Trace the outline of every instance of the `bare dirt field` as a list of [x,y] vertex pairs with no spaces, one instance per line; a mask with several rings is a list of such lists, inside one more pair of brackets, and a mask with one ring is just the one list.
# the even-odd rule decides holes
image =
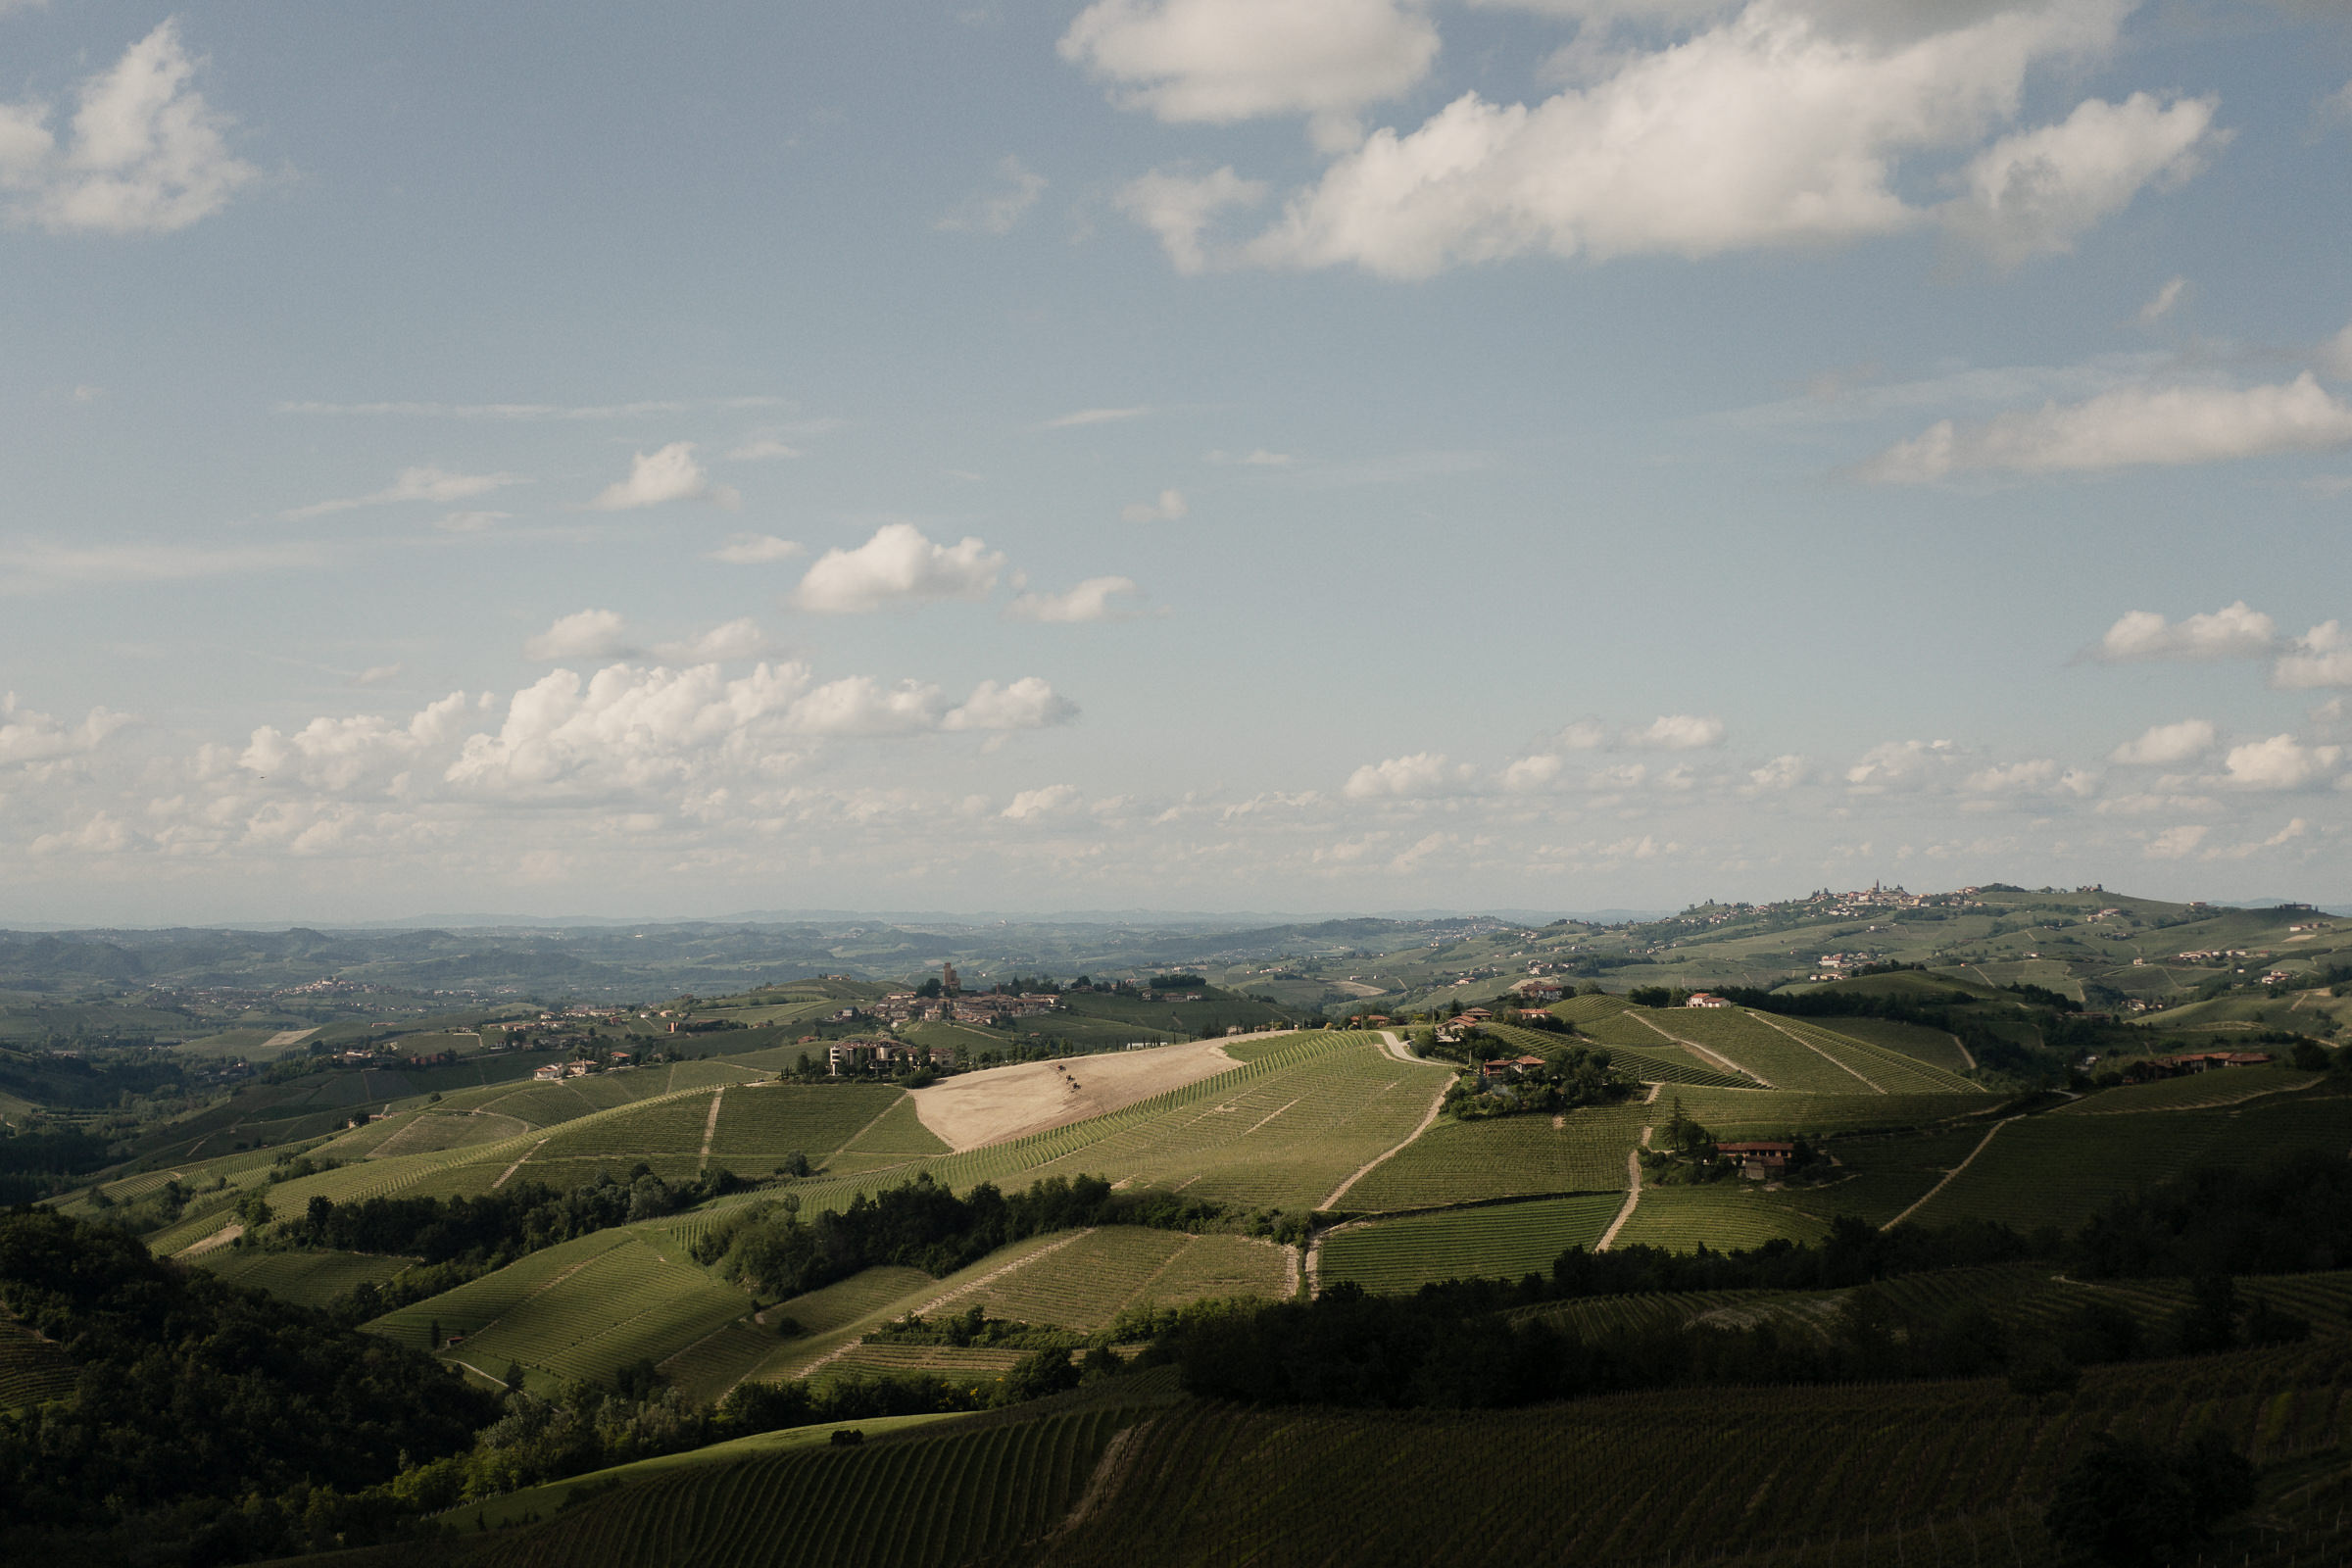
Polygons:
[[1129,1052],[1113,1052],[994,1068],[961,1075],[910,1094],[922,1124],[957,1152],[1042,1131],[1102,1114],[1234,1068],[1240,1064],[1222,1051],[1226,1041],[1206,1040]]

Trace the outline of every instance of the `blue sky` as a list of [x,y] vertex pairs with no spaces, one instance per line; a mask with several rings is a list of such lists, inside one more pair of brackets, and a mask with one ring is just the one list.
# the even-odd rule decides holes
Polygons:
[[1654,906],[1868,882],[2088,881],[2174,897],[2352,897],[2352,18],[2343,6],[2088,0],[1871,7],[1848,0],[1126,0],[1025,6],[218,7],[0,2],[0,448],[9,481],[0,533],[0,920],[385,918],[430,909],[688,916],[753,907],[1330,909]]

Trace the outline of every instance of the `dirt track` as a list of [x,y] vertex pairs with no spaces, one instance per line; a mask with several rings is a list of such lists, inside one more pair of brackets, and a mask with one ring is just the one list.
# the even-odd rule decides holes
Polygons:
[[1096,1116],[1234,1068],[1240,1064],[1222,1051],[1223,1040],[1207,1040],[1130,1052],[1113,1052],[1007,1066],[956,1076],[932,1087],[910,1092],[921,1123],[957,1152]]

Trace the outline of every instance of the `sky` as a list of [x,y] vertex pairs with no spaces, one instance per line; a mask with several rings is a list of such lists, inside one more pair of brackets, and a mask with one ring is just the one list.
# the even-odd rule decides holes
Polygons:
[[2165,898],[2352,901],[2352,4],[2260,0],[1158,0],[601,7],[0,0],[0,923],[392,919],[432,910],[687,918],[749,909],[1580,909],[1796,896],[1819,886],[2091,883]]

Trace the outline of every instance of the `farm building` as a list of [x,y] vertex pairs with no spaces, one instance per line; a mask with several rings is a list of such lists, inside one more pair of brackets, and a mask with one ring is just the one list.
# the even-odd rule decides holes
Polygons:
[[1520,1002],[1540,1004],[1560,1001],[1568,989],[1559,981],[1542,977],[1531,977],[1514,983],[1509,990]]
[[1692,992],[1689,996],[1685,1004],[1690,1007],[1708,1008],[1727,1008],[1734,1005],[1729,1000],[1708,992]]
[[2269,1065],[2274,1059],[2270,1054],[2257,1052],[2217,1052],[2184,1054],[2155,1058],[2147,1065],[2165,1075],[2175,1075],[2234,1067]]
[[1716,1146],[1719,1156],[1734,1159],[1740,1163],[1742,1177],[1760,1180],[1785,1174],[1793,1155],[1794,1144],[1779,1141],[1721,1142]]

